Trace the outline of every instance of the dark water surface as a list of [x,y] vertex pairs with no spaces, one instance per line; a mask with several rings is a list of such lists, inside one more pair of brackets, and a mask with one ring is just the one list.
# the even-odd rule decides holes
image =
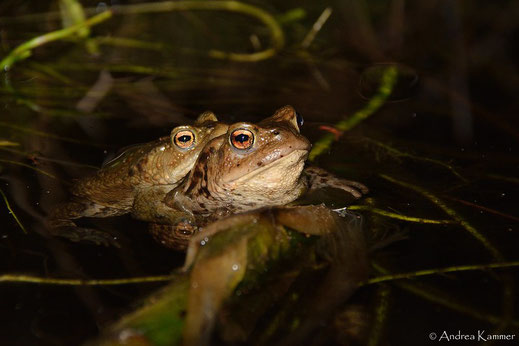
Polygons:
[[[320,126],[329,126],[361,109],[376,92],[381,75],[388,64],[398,66],[399,80],[389,100],[381,109],[339,139],[316,163],[340,176],[366,183],[371,191],[367,200],[358,203],[405,215],[440,220],[453,218],[422,193],[380,177],[385,175],[428,191],[466,222],[462,224],[428,225],[398,220],[362,211],[367,226],[379,233],[402,235],[406,237],[373,254],[373,276],[381,275],[380,266],[391,273],[518,260],[519,112],[518,34],[519,6],[518,1],[302,1],[248,1],[267,11],[282,23],[286,46],[272,58],[256,62],[237,62],[206,57],[210,49],[249,53],[269,46],[268,29],[250,17],[222,12],[173,12],[117,16],[93,28],[91,37],[132,39],[137,47],[129,47],[129,41],[99,41],[99,54],[89,54],[84,44],[71,38],[36,48],[29,59],[14,64],[8,73],[2,73],[0,127],[0,141],[11,141],[18,146],[0,145],[0,187],[28,234],[24,233],[2,201],[0,212],[0,272],[64,278],[114,278],[166,274],[183,264],[184,255],[160,247],[146,231],[146,224],[127,217],[93,220],[96,227],[117,235],[123,245],[119,250],[47,237],[41,221],[57,202],[66,200],[72,180],[89,174],[123,147],[167,135],[174,126],[194,120],[200,112],[210,109],[226,122],[261,120],[286,103],[294,106],[305,119],[303,133],[315,143],[325,132]],[[442,274],[361,287],[350,303],[361,310],[364,334],[382,333],[378,345],[417,345],[429,343],[430,333],[477,335],[478,331],[519,336],[516,286],[517,268]],[[162,284],[95,287],[76,287],[0,282],[0,343],[7,345],[74,345],[96,336],[100,330]],[[43,17],[14,20],[18,16],[58,10],[57,2],[21,1],[10,0],[0,3],[1,56],[30,38],[61,28],[61,20]],[[349,306],[339,303],[335,312],[325,321],[310,344],[347,344],[346,330],[355,324],[346,317]],[[315,21],[328,6],[334,11],[307,48],[301,45]],[[295,282],[294,292],[316,284],[317,276]],[[94,1],[81,1],[85,7],[100,5]],[[376,321],[382,308],[387,309],[383,319]]]

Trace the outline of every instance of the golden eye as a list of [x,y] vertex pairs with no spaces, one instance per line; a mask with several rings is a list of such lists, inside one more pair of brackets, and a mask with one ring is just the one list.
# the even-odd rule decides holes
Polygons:
[[194,144],[195,140],[195,136],[192,131],[186,130],[182,130],[175,134],[175,135],[173,140],[175,145],[180,148],[183,149],[187,149],[191,148]]
[[252,147],[252,146],[254,142],[254,136],[252,132],[248,130],[244,129],[237,129],[231,133],[230,140],[231,144],[237,149],[242,150],[246,150]]

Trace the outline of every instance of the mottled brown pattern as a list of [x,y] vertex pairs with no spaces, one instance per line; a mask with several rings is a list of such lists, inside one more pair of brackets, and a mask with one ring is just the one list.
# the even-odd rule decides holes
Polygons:
[[[213,138],[225,133],[227,129],[227,124],[218,123],[214,114],[210,112],[204,112],[197,120],[194,126],[183,125],[172,130],[171,135],[149,143],[129,147],[120,155],[107,163],[94,175],[78,181],[71,190],[73,196],[73,201],[59,207],[49,216],[47,223],[51,232],[65,236],[62,226],[66,226],[72,239],[75,225],[72,220],[82,217],[102,217],[125,214],[131,212],[134,216],[147,221],[155,221],[158,214],[163,220],[166,206],[161,202],[167,193],[175,188],[186,176],[191,170],[204,146]],[[180,131],[190,131],[195,137],[194,146],[190,148],[179,148],[173,142],[173,138]]]
[[[310,189],[325,187],[340,188],[357,197],[368,191],[364,185],[335,177],[323,170],[311,167],[303,172],[304,165],[310,146],[306,138],[300,135],[296,115],[292,107],[286,106],[277,111],[274,115],[255,125],[243,122],[230,125],[226,134],[212,140],[199,156],[192,172],[184,182],[165,197],[165,203],[173,210],[186,217],[193,217],[197,227],[204,227],[212,222],[230,215],[275,206],[284,205],[293,201]],[[233,147],[232,134],[236,129],[241,133],[251,133],[255,139],[251,147],[247,141],[247,149],[237,146]],[[168,232],[168,240],[175,233]]]
[[[205,113],[200,117],[204,119],[193,127],[183,126],[173,129],[171,137],[131,148],[120,156],[103,167],[95,176],[79,181],[73,191],[75,199],[53,215],[49,224],[55,228],[67,232],[75,226],[72,219],[87,216],[101,217],[131,212],[138,219],[158,223],[150,227],[151,234],[163,245],[176,249],[184,249],[192,235],[201,227],[232,214],[285,205],[294,201],[310,189],[329,187],[341,189],[358,198],[368,189],[362,184],[337,178],[321,169],[312,166],[303,171],[311,144],[301,135],[296,113],[292,107],[287,106],[280,109],[272,116],[256,124],[239,122],[229,126],[215,122],[216,118],[210,113]],[[175,150],[175,145],[171,139],[178,131],[188,131],[196,134],[196,147],[186,150]]]

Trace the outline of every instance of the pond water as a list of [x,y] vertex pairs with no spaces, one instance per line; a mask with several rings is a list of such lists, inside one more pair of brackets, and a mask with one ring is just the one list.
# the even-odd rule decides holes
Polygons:
[[[67,200],[72,180],[88,175],[125,146],[150,141],[169,134],[173,127],[193,121],[199,113],[211,109],[223,122],[259,121],[283,105],[293,105],[306,120],[302,132],[313,142],[330,133],[339,121],[350,118],[377,97],[382,76],[389,66],[397,69],[399,77],[388,99],[361,122],[344,133],[313,162],[342,177],[359,181],[370,187],[369,196],[355,203],[364,219],[365,232],[383,239],[400,238],[371,254],[371,277],[455,266],[518,261],[519,124],[517,99],[519,50],[514,42],[518,35],[519,3],[512,1],[407,1],[331,0],[326,2],[304,1],[247,1],[268,13],[279,25],[285,42],[272,40],[273,31],[252,16],[221,10],[160,11],[129,14],[123,8],[138,1],[81,2],[90,17],[111,4],[120,5],[113,17],[91,28],[89,43],[73,35],[35,48],[30,57],[15,63],[2,73],[0,131],[0,189],[5,195],[0,210],[0,273],[53,278],[105,279],[167,274],[183,265],[185,254],[160,247],[146,231],[147,224],[125,216],[87,221],[119,238],[122,246],[118,249],[48,237],[42,221],[57,203]],[[347,303],[339,300],[308,344],[420,345],[445,335],[515,335],[518,340],[517,266],[501,269],[449,272],[362,286]],[[92,287],[4,282],[0,283],[0,343],[12,345],[68,345],[86,342],[165,283],[153,283]],[[58,2],[7,0],[0,5],[0,47],[2,58],[28,39],[62,29]],[[286,308],[288,298],[319,286],[323,272],[301,275],[275,304]],[[262,321],[242,344],[282,342],[291,329],[278,329],[266,338],[268,323]],[[279,48],[269,57],[255,61],[239,61],[211,56],[213,50],[249,54],[273,48]],[[435,220],[446,220],[441,224],[427,224],[394,218],[395,214]],[[308,295],[303,301],[309,309],[322,303]],[[333,195],[331,205],[342,208],[345,202]],[[282,315],[273,306],[263,319]],[[214,343],[227,343],[225,336],[216,334]],[[355,326],[360,330],[358,340],[350,335]],[[374,213],[374,209],[393,213],[389,217]]]

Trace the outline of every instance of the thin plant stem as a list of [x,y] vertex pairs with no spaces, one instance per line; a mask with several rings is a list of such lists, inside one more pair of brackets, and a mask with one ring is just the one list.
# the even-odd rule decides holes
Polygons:
[[493,263],[478,265],[469,265],[455,266],[440,268],[427,269],[404,273],[383,275],[378,277],[372,278],[360,284],[362,285],[366,285],[385,282],[403,279],[410,279],[420,277],[448,273],[491,269],[502,268],[519,267],[519,261],[512,261],[510,262]]
[[15,146],[19,146],[20,144],[16,142],[14,142],[7,140],[0,140],[0,147],[5,147],[9,146],[10,147]]
[[[389,176],[381,174],[381,177],[389,181],[399,185],[413,190],[421,194],[442,209],[447,214],[460,224],[466,231],[480,242],[484,246],[494,259],[501,262],[504,262],[504,257],[501,253],[486,237],[467,221],[463,218],[455,211],[446,205],[440,198],[420,187],[401,181]],[[514,308],[513,299],[514,301],[514,286],[512,278],[508,275],[502,275],[503,285],[503,299],[502,303],[503,313],[503,317],[501,323],[497,326],[497,331],[503,330],[511,319]]]
[[373,144],[385,150],[386,152],[394,157],[401,157],[408,158],[413,160],[422,161],[430,163],[441,166],[447,169],[454,175],[464,182],[467,182],[468,180],[459,174],[453,166],[441,161],[425,157],[422,157],[403,152],[386,144],[376,140],[369,138],[362,138],[369,143]]
[[487,176],[490,178],[498,180],[501,180],[517,184],[519,184],[519,178],[513,177],[509,177],[496,174],[488,174]]
[[[176,11],[190,11],[195,10],[236,12],[256,18],[266,26],[269,30],[271,41],[271,47],[261,51],[249,54],[228,52],[217,50],[209,50],[208,55],[213,58],[234,60],[232,61],[251,62],[267,59],[271,57],[277,53],[284,45],[285,40],[283,31],[273,16],[269,13],[257,7],[236,1],[166,1],[162,2],[145,3],[117,6],[113,11],[109,10],[96,15],[88,19],[81,23],[59,30],[36,37],[22,44],[16,48],[6,57],[0,63],[0,68],[6,71],[17,61],[25,59],[30,56],[32,49],[47,43],[72,36],[85,28],[98,24],[112,17],[113,14],[137,14]],[[85,9],[85,13],[95,13],[96,9]]]
[[380,285],[377,294],[377,300],[374,318],[373,325],[370,330],[369,337],[367,343],[368,346],[375,346],[379,345],[381,340],[383,336],[383,329],[386,323],[389,311],[390,300],[391,294],[391,285]]
[[0,159],[0,162],[16,165],[28,168],[54,179],[56,179],[56,176],[52,175],[52,174],[37,168],[27,164],[21,162],[3,159]]
[[6,195],[5,194],[1,188],[0,190],[0,194],[1,194],[4,201],[8,210],[24,233],[27,234],[27,231],[15,213],[11,207]]
[[170,281],[177,276],[177,274],[143,277],[129,278],[113,279],[99,280],[69,279],[47,278],[28,275],[4,274],[0,276],[0,282],[12,282],[31,283],[51,285],[80,286],[101,286],[114,285],[133,284]]
[[484,246],[491,254],[496,260],[503,261],[503,255],[499,251],[486,237],[467,221],[463,218],[455,211],[446,205],[441,199],[430,192],[420,187],[399,180],[384,174],[379,175],[384,179],[385,179],[395,184],[408,188],[417,192],[421,194],[435,204],[458,223]]
[[271,41],[271,47],[261,51],[249,54],[237,53],[231,53],[218,50],[211,50],[207,53],[210,57],[222,59],[227,59],[235,61],[252,62],[266,59],[271,57],[277,53],[284,45],[285,40],[283,31],[273,16],[269,13],[257,7],[236,1],[163,1],[165,2],[146,3],[142,3],[123,6],[118,6],[116,10],[116,14],[136,14],[173,11],[210,10],[234,12],[244,14],[256,18],[266,26],[269,30]]
[[106,147],[106,145],[102,144],[93,143],[85,141],[78,140],[73,138],[59,136],[57,135],[20,126],[16,125],[6,122],[0,121],[0,127],[6,127],[15,130],[28,133],[34,135],[46,138],[49,138],[66,142],[84,145],[98,147]]
[[43,156],[36,155],[36,154],[14,149],[6,148],[0,146],[0,150],[15,154],[16,155],[21,156],[25,158],[44,161],[49,162],[57,163],[61,165],[80,167],[90,169],[97,170],[100,168],[97,166],[91,165],[78,163],[65,160],[55,159]]
[[504,213],[497,210],[493,209],[474,203],[464,200],[456,198],[449,196],[443,196],[444,198],[463,204],[495,215],[512,220],[518,222],[519,222],[519,218],[515,216]]
[[[476,310],[470,305],[465,305],[458,300],[447,296],[440,291],[436,291],[434,292],[432,288],[428,287],[422,283],[419,284],[414,281],[397,279],[395,281],[391,281],[393,284],[413,294],[436,304],[444,306],[449,309],[486,322],[497,325],[502,323],[503,318],[489,313]],[[372,263],[373,267],[379,272],[385,274],[384,276],[390,275],[388,270],[377,263]],[[513,320],[509,323],[515,327],[519,327],[519,321]]]
[[409,222],[421,223],[426,224],[455,224],[456,222],[452,220],[437,220],[408,216],[400,214],[369,206],[363,205],[352,205],[347,207],[347,210],[357,210],[366,211],[391,218]]
[[0,70],[8,71],[15,62],[28,58],[31,54],[32,49],[36,48],[51,42],[59,40],[72,35],[80,31],[86,27],[90,27],[103,22],[112,17],[112,11],[105,11],[88,19],[81,23],[36,37],[20,45],[11,52],[10,54],[0,61]]
[[301,44],[302,48],[307,49],[315,38],[317,34],[332,14],[332,9],[331,7],[327,7],[321,14],[305,37]]
[[156,50],[159,51],[163,50],[168,47],[164,43],[158,42],[152,42],[133,39],[121,37],[107,36],[102,36],[91,39],[98,43],[98,44],[116,46],[131,48],[140,49]]

